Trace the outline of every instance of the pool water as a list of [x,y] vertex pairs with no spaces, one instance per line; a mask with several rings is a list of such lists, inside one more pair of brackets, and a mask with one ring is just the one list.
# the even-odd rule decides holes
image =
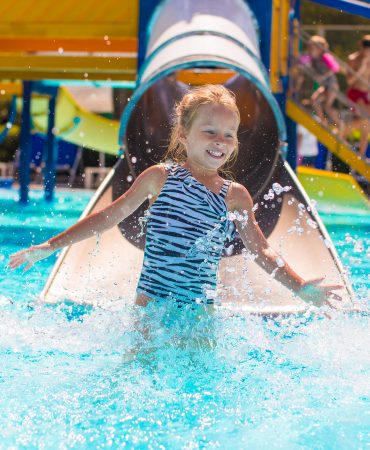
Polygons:
[[[56,199],[51,205],[42,201],[42,192],[32,191],[30,205],[25,208],[15,202],[16,191],[0,190],[0,393],[0,449],[94,449],[117,448],[160,449],[365,449],[370,443],[370,357],[369,315],[333,313],[331,319],[306,316],[273,320],[254,317],[233,316],[220,310],[212,317],[198,318],[195,311],[172,312],[171,306],[141,310],[123,308],[116,310],[91,309],[65,303],[53,307],[41,305],[37,299],[55,259],[44,260],[26,274],[19,270],[10,272],[6,267],[8,255],[32,243],[41,242],[75,222],[91,195],[83,191],[57,193]],[[369,268],[370,220],[367,216],[323,215],[339,254],[349,273],[358,297],[367,303],[370,290]],[[149,329],[151,338],[144,342],[132,324],[132,315]]]

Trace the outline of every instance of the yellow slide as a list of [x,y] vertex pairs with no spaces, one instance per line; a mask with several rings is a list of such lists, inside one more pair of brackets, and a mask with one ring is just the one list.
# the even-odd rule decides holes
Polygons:
[[320,124],[298,104],[289,98],[286,104],[286,114],[294,121],[304,126],[309,131],[316,136],[319,141],[323,144],[334,154],[365,178],[370,182],[370,165],[355,152],[346,142],[339,138],[324,126]]
[[332,213],[339,213],[345,211],[348,215],[352,214],[369,216],[370,212],[370,203],[366,196],[357,182],[352,176],[342,173],[320,170],[300,166],[297,171],[298,177],[308,195],[319,202],[321,212]]
[[[61,87],[57,98],[55,130],[55,135],[64,140],[80,146],[114,155],[118,155],[118,136],[119,122],[102,117],[86,110],[80,106],[66,88]],[[32,98],[31,107],[31,113],[33,124],[36,130],[41,133],[46,133],[48,124],[48,98],[44,97]]]

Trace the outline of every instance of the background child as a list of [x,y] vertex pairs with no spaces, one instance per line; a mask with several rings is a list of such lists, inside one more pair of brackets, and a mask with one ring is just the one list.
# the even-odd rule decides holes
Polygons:
[[[348,87],[347,96],[352,102],[357,104],[360,108],[358,120],[355,121],[351,126],[359,126],[361,133],[359,148],[359,152],[362,157],[366,157],[366,152],[368,145],[368,140],[370,129],[370,35],[365,35],[360,42],[360,50],[348,56],[348,65],[352,68],[355,73],[347,73],[347,79]],[[368,116],[364,118],[364,112]]]
[[311,95],[311,102],[314,110],[321,121],[326,124],[325,113],[338,128],[341,124],[338,112],[332,107],[339,89],[338,81],[335,73],[339,72],[339,65],[329,52],[329,45],[325,38],[315,35],[310,38],[306,55],[302,55],[299,61],[301,65],[307,69],[311,74],[314,79],[321,86]]
[[136,303],[145,307],[151,300],[196,304],[213,304],[215,296],[218,267],[225,241],[231,238],[235,225],[246,247],[256,256],[257,263],[304,300],[319,305],[330,304],[328,298],[342,299],[331,291],[341,288],[337,285],[325,286],[319,285],[322,279],[305,281],[288,266],[270,246],[255,220],[252,199],[246,188],[240,184],[223,179],[220,174],[236,157],[238,150],[237,134],[240,118],[233,94],[222,86],[208,85],[193,90],[186,94],[175,110],[175,118],[168,150],[166,157],[172,158],[173,163],[155,165],[141,173],[127,192],[103,210],[87,217],[65,231],[44,243],[11,255],[9,266],[14,269],[26,262],[26,270],[37,261],[48,256],[56,250],[100,233],[116,225],[135,211],[146,199],[150,200],[143,267],[138,285]]

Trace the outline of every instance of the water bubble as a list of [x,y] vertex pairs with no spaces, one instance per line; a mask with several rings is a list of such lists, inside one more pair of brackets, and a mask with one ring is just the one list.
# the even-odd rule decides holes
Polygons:
[[272,188],[276,195],[279,195],[284,192],[287,192],[292,189],[291,186],[282,186],[278,183],[273,183]]
[[329,239],[325,238],[324,241],[325,246],[328,248],[332,247],[331,246],[331,243]]
[[364,247],[362,239],[358,239],[355,243],[355,245],[353,251],[356,253],[362,253],[364,251]]
[[233,252],[234,248],[234,245],[229,245],[231,246],[225,247],[225,253],[229,256],[231,256]]
[[12,123],[11,122],[7,122],[6,124],[6,128],[9,129],[13,128],[12,127]]
[[137,161],[137,158],[136,157],[132,157],[131,160],[134,165]]
[[256,205],[255,203],[252,209],[253,212],[255,212],[258,208],[259,205],[258,204],[257,202]]
[[64,52],[64,49],[61,47],[58,48],[58,53],[61,54]]
[[314,199],[310,199],[310,203],[309,201],[312,211],[316,211],[317,207],[317,201]]
[[316,222],[311,219],[307,219],[307,221],[306,221],[309,226],[314,229],[318,228],[318,226]]
[[265,194],[264,196],[264,200],[270,200],[274,199],[274,195],[275,197],[273,190],[271,189],[270,188],[268,194]]
[[132,182],[133,178],[131,175],[128,175],[126,179],[128,182]]
[[284,267],[285,265],[285,264],[284,260],[280,257],[279,257],[277,258],[276,259],[276,263],[279,268]]
[[345,242],[348,244],[356,244],[356,242],[349,233],[346,233],[345,236]]

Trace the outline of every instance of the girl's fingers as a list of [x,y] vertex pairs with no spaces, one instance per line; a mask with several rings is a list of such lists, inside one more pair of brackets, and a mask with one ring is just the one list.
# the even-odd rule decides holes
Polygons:
[[18,267],[25,261],[19,260],[11,260],[8,265],[11,269],[13,269]]
[[34,264],[30,263],[23,269],[23,272],[25,272],[29,270],[32,266]]
[[336,290],[341,289],[345,286],[341,285],[324,285],[326,286],[322,286],[326,289],[331,290]]
[[330,292],[329,291],[328,296],[330,296],[330,298],[338,301],[342,301],[342,297],[340,295]]
[[313,279],[309,281],[309,284],[314,285],[320,284],[325,278],[326,277],[322,277],[314,279]]
[[333,309],[337,310],[339,309],[330,302],[331,301],[326,300],[324,303],[324,304],[329,306],[329,307]]

